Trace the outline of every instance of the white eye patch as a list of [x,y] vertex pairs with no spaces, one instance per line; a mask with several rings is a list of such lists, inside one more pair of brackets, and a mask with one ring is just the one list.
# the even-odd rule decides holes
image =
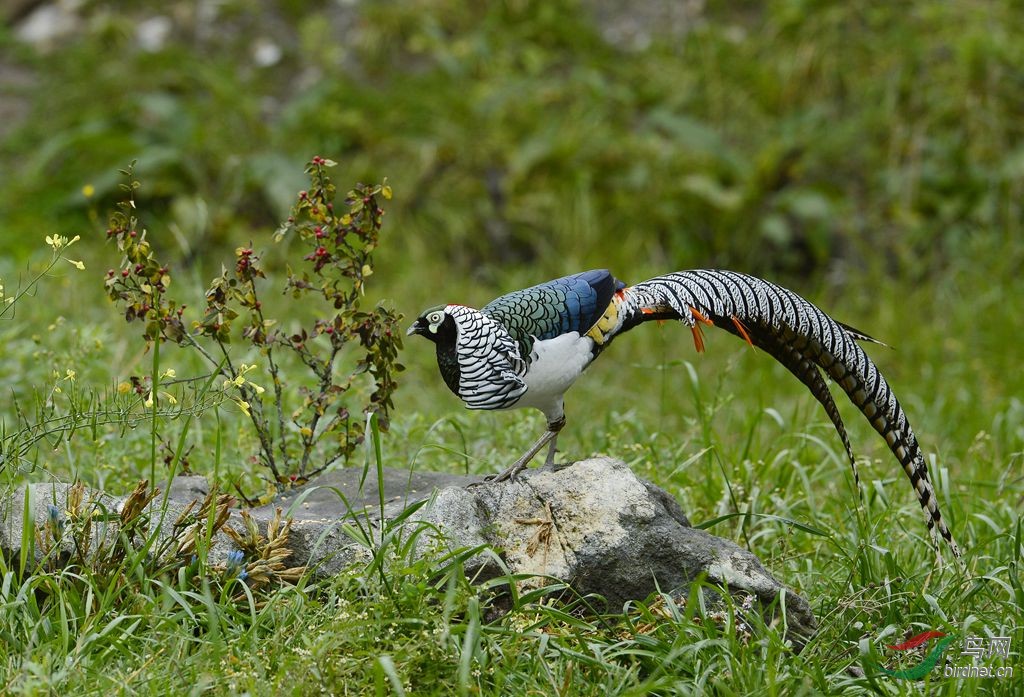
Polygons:
[[444,314],[439,311],[434,311],[427,315],[428,326],[430,333],[436,333],[440,325],[444,319]]

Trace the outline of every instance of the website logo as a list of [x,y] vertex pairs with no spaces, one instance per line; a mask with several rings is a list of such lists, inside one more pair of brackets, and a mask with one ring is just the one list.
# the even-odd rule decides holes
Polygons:
[[942,632],[933,630],[924,632],[912,637],[903,643],[886,646],[891,650],[902,652],[916,649],[932,639],[940,639],[919,664],[907,669],[894,671],[879,665],[878,668],[883,672],[893,677],[914,680],[921,679],[933,669],[948,645],[954,641],[954,637],[948,636]]
[[[1013,678],[1014,666],[1002,664],[1010,657],[1010,638],[1002,636],[986,637],[970,636],[963,639],[960,655],[970,657],[970,663],[956,664],[954,660],[947,660],[942,669],[942,676],[946,678]],[[926,645],[932,640],[937,640],[920,662],[906,669],[894,670],[875,664],[876,668],[889,676],[900,679],[919,680],[930,674],[939,662],[947,648],[956,641],[956,637],[937,630],[930,630],[916,635],[899,644],[887,645],[888,649],[899,653],[912,651]]]

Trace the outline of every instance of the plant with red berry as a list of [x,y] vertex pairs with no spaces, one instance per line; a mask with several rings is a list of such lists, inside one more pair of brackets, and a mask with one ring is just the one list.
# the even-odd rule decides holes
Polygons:
[[[370,376],[373,388],[361,410],[365,415],[376,414],[382,429],[386,429],[398,372],[404,368],[396,361],[402,334],[396,329],[402,316],[382,305],[366,310],[362,306],[366,279],[373,273],[373,251],[378,248],[384,213],[378,200],[392,198],[388,183],[371,186],[359,184],[344,197],[344,211],[335,212],[336,189],[326,170],[337,163],[315,156],[306,168],[312,186],[299,194],[290,216],[273,238],[296,237],[309,252],[298,269],[288,266],[283,291],[304,306],[316,301],[326,310],[307,327],[290,326],[265,314],[261,295],[267,282],[260,257],[251,246],[236,249],[234,265],[213,279],[205,294],[205,308],[200,318],[186,325],[186,306],[168,298],[171,276],[167,266],[159,262],[135,216],[134,193],[138,186],[131,169],[125,170],[127,199],[111,217],[107,234],[124,254],[120,269],[107,271],[107,294],[124,308],[126,321],[142,321],[147,345],[167,341],[194,348],[224,377],[223,388],[235,392],[234,401],[253,423],[259,442],[258,458],[279,488],[302,482],[352,454],[364,438],[364,418],[353,416],[348,393],[362,374]],[[241,325],[240,337],[260,351],[271,379],[270,393],[246,376],[255,366],[234,363],[229,347],[236,323]],[[290,389],[284,384],[281,367],[282,352],[292,353],[314,376],[310,383]],[[342,354],[355,350],[354,368],[347,372],[338,368]],[[302,398],[298,408],[289,408],[289,397],[296,393]]]

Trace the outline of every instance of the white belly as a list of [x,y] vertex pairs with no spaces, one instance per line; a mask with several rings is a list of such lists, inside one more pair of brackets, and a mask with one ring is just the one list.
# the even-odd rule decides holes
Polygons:
[[517,403],[515,407],[534,407],[542,410],[551,422],[563,416],[562,398],[566,390],[571,386],[593,359],[592,348],[594,344],[591,339],[576,332],[571,332],[552,339],[536,341],[533,346],[532,359],[527,373],[523,378],[528,387],[527,391]]

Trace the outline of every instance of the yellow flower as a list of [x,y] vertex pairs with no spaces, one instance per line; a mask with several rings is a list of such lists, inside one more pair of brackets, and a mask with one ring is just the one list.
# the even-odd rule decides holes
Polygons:
[[70,259],[65,260],[80,270],[85,270],[85,266],[83,262],[79,260],[78,261]]
[[69,240],[66,236],[60,235],[47,235],[45,238],[46,243],[56,251],[62,248],[70,246],[79,240],[80,236],[77,235]]
[[117,392],[120,394],[126,394],[132,390],[132,385],[126,381],[121,381],[117,386]]
[[152,390],[148,396],[143,405],[147,408],[152,408],[154,403],[154,396]]
[[250,415],[250,407],[249,403],[245,401],[240,399],[235,399],[236,402],[241,410],[248,416]]
[[[223,389],[227,389],[233,386],[237,387],[241,387],[247,383],[247,379],[243,376],[257,367],[256,366],[243,363],[240,366],[238,374],[233,378],[224,380]],[[260,394],[264,392],[263,388],[253,384],[254,389]]]
[[91,184],[87,184],[82,187],[82,194],[87,198],[91,198],[95,193],[95,187]]
[[172,379],[176,378],[176,371],[169,368],[160,375],[161,379],[167,378]]
[[161,392],[163,397],[167,399],[168,403],[172,405],[177,405],[178,401],[173,395],[165,391]]
[[74,381],[76,378],[76,371],[71,369],[67,369],[64,379],[70,381]]

